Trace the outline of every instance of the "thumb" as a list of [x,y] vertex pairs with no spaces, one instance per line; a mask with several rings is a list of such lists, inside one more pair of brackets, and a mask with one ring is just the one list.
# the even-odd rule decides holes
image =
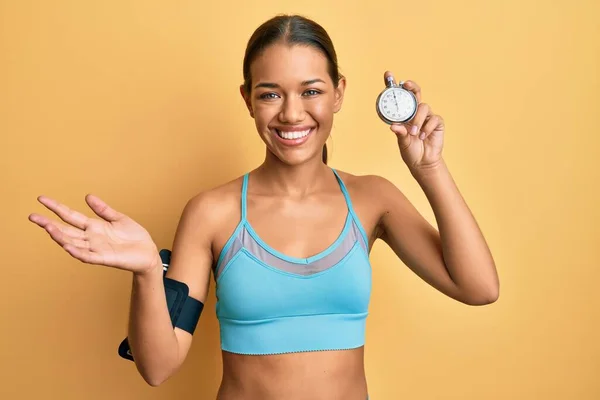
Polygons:
[[118,220],[124,216],[122,214],[111,208],[111,207],[98,197],[91,194],[88,194],[85,198],[86,202],[95,214],[109,222],[113,222]]

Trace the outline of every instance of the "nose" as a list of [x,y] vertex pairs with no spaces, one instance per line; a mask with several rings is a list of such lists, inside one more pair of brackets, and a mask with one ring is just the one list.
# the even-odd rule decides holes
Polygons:
[[282,123],[286,123],[291,124],[303,121],[305,117],[305,113],[304,106],[301,99],[294,96],[288,96],[282,104],[282,108],[279,114],[279,119]]

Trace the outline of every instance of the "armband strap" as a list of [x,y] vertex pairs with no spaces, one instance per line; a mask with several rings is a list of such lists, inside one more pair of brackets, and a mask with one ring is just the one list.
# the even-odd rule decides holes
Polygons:
[[[164,276],[168,268],[170,260],[170,251],[166,250],[161,250],[160,254],[163,261],[164,272],[163,277],[167,305],[173,328],[179,328],[193,335],[204,306],[203,303],[189,296],[189,287],[184,283]],[[127,337],[121,343],[118,350],[118,354],[122,357],[133,361],[133,357],[130,351]]]
[[189,288],[185,283],[165,277],[163,278],[166,294],[167,305],[173,327],[177,327],[186,331],[193,335],[195,329],[203,308],[203,303],[189,296]]

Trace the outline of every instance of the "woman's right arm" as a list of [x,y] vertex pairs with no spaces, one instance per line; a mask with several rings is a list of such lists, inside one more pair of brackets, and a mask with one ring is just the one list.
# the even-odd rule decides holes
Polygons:
[[[163,267],[161,263],[150,270],[142,272],[134,272],[133,276],[128,333],[128,339],[137,369],[146,382],[152,386],[158,386],[172,376],[184,362],[192,343],[192,334],[178,328],[173,328],[167,306],[163,278]],[[213,260],[211,248],[213,226],[211,217],[210,202],[205,194],[201,194],[189,201],[184,209],[179,222],[173,245],[171,259],[166,277],[185,283],[189,288],[189,295],[204,304],[206,300],[209,286],[211,267]]]
[[[173,328],[167,306],[161,260],[157,247],[148,232],[139,224],[126,215],[113,209],[101,199],[92,195],[86,195],[86,202],[99,218],[91,218],[51,198],[44,196],[38,197],[38,201],[59,217],[61,222],[36,213],[30,214],[29,220],[44,229],[66,252],[83,263],[101,265],[132,272],[133,280],[128,331],[128,342],[137,368],[144,380],[155,387],[174,374],[184,361],[192,342],[192,335],[180,328]],[[195,196],[187,203],[180,219],[173,245],[170,263],[166,276],[187,284],[190,296],[204,303],[207,297],[212,261],[211,245],[213,234],[220,225],[215,217],[222,209],[222,200],[208,193]]]

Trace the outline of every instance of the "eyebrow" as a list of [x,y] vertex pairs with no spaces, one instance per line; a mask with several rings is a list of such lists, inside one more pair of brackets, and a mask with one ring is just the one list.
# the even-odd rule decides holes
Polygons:
[[[260,83],[255,86],[255,90],[257,88],[278,88],[280,87],[277,83],[263,82],[265,83]],[[300,86],[308,86],[318,82],[322,83],[326,82],[321,79],[317,78],[315,79],[307,80],[302,82]]]

